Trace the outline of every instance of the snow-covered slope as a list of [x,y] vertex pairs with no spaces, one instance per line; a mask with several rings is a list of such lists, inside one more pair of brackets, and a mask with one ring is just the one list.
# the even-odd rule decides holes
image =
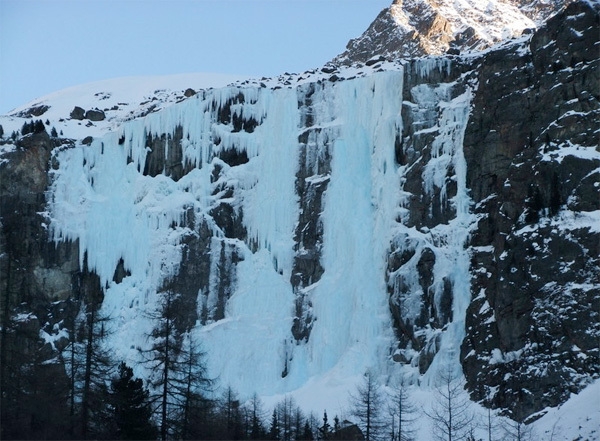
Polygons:
[[[124,122],[161,109],[186,98],[185,91],[189,89],[196,90],[222,87],[245,78],[240,76],[222,74],[197,73],[163,76],[129,77],[106,80],[71,87],[34,100],[13,110],[6,115],[0,116],[0,123],[7,134],[20,129],[25,120],[31,118],[51,121],[58,132],[62,131],[65,137],[76,139],[82,139],[87,136],[95,137],[117,128]],[[105,113],[105,119],[98,121],[71,119],[71,113],[76,106],[86,110],[98,109]]]

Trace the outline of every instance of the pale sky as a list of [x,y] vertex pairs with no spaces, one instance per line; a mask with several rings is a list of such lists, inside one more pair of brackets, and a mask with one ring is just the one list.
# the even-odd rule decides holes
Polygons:
[[0,0],[0,115],[46,94],[71,86],[106,79],[139,75],[158,75],[200,72],[239,74],[251,77],[273,76],[287,72],[300,72],[320,66],[344,50],[348,40],[361,35],[381,10],[391,4],[393,0]]

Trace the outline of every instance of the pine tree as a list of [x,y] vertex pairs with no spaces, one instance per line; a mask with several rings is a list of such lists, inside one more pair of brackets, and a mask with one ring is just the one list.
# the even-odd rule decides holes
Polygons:
[[212,381],[208,379],[204,362],[204,354],[188,332],[183,337],[178,359],[174,360],[172,369],[173,377],[170,381],[170,392],[174,400],[173,406],[175,417],[174,425],[180,437],[184,439],[197,437],[192,435],[194,428],[204,424],[200,417],[199,407],[206,406],[207,400],[204,395],[212,385]]
[[21,129],[21,133],[23,137],[24,136],[28,134],[33,132],[33,122],[30,123],[26,121],[23,125]]
[[392,439],[400,441],[411,441],[415,436],[414,424],[418,416],[416,407],[410,402],[407,390],[403,385],[399,385],[394,391],[390,398],[391,403],[389,409],[392,420]]
[[37,120],[34,122],[32,122],[32,129],[33,133],[40,133],[45,132],[45,127],[43,122],[41,121],[43,120]]
[[173,404],[172,393],[170,386],[170,382],[173,377],[173,372],[174,362],[177,358],[179,350],[178,335],[177,331],[174,325],[174,310],[172,304],[172,300],[173,294],[168,290],[162,310],[158,312],[156,316],[152,317],[158,321],[158,325],[152,332],[150,336],[154,341],[150,350],[147,354],[150,366],[150,370],[155,373],[157,377],[152,381],[152,385],[157,392],[152,399],[160,404],[157,409],[161,440],[166,441],[172,421],[169,418],[170,404]]
[[164,295],[164,302],[161,308],[149,317],[156,321],[157,325],[149,336],[152,340],[151,348],[144,353],[146,363],[155,376],[151,382],[154,392],[152,398],[158,404],[155,410],[160,429],[160,439],[165,440],[172,435],[186,433],[191,429],[191,416],[194,412],[199,415],[203,413],[195,410],[193,406],[204,406],[206,403],[201,393],[213,383],[207,378],[205,366],[203,360],[204,355],[195,344],[188,333],[183,332],[177,325],[177,320],[182,311],[179,302],[179,296],[168,290]]
[[297,407],[294,400],[291,396],[286,396],[277,406],[277,410],[281,439],[284,441],[291,441],[297,431],[296,420],[295,421]]
[[236,394],[230,386],[225,391],[220,401],[220,413],[222,421],[222,438],[234,440],[243,438],[243,426],[240,402]]
[[304,428],[302,434],[298,439],[298,441],[314,441],[314,438],[312,429],[308,420],[306,420],[304,426]]
[[273,411],[270,428],[269,433],[269,440],[275,441],[280,439],[280,432],[278,420],[277,411],[275,408]]
[[47,359],[47,354],[44,350],[44,342],[40,340],[36,324],[26,319],[3,321],[3,329],[7,328],[6,337],[3,342],[5,353],[3,363],[0,414],[0,433],[2,439],[60,439],[69,431],[65,425],[68,421],[68,414],[66,390],[66,378],[64,378],[64,370],[60,364]]
[[250,404],[251,424],[250,438],[255,440],[264,438],[266,434],[263,425],[264,412],[262,403],[260,399],[256,393],[252,397]]
[[[79,314],[69,323],[71,344],[65,349],[61,355],[70,379],[70,410],[72,426],[72,432],[82,439],[95,438],[105,430],[104,426],[107,420],[109,387],[108,379],[113,375],[116,365],[109,353],[103,346],[103,342],[108,335],[107,330],[109,319],[100,312],[103,296],[99,279],[96,275],[85,269],[78,275],[76,289],[78,300],[74,300],[73,309],[79,307]],[[84,268],[87,268],[87,262],[84,262]]]
[[293,411],[293,421],[294,439],[299,440],[303,433],[303,427],[306,420],[304,414],[299,406],[295,406],[295,408]]
[[323,421],[323,425],[322,426],[318,428],[319,438],[321,440],[326,440],[330,439],[331,435],[331,427],[328,421],[327,413],[328,412],[324,411]]
[[4,134],[4,130],[1,124],[0,127],[0,138],[3,138]]
[[507,423],[503,424],[503,428],[507,439],[517,441],[529,441],[538,439],[533,432],[532,426],[525,424],[527,413],[524,409],[523,403],[526,397],[529,392],[525,390],[518,390],[512,398],[512,408]]
[[58,137],[58,135],[57,131],[55,127],[52,127],[51,132],[51,137],[56,138]]
[[534,439],[538,439],[534,435],[532,426],[529,426],[520,421],[509,420],[508,424],[504,426],[504,430],[507,438],[508,439],[516,441],[530,441]]
[[371,373],[367,372],[364,377],[363,383],[357,387],[356,395],[351,395],[352,403],[352,414],[357,418],[359,425],[365,435],[365,440],[369,441],[378,439],[384,427],[382,419],[383,397],[381,390]]
[[[487,434],[486,441],[492,441],[495,439],[494,436],[498,430],[502,425],[498,420],[496,412],[489,407],[488,407],[486,416],[480,415],[479,418],[478,426],[482,428]],[[491,403],[487,402],[486,405],[491,406]]]
[[341,428],[339,418],[337,415],[334,418],[333,435],[333,439],[335,440],[339,440],[340,438],[339,432]]
[[151,420],[152,411],[149,402],[149,393],[147,389],[143,387],[142,379],[134,378],[132,369],[124,363],[120,363],[118,374],[112,381],[111,388],[112,395],[111,396],[112,414],[114,418],[115,430],[116,439],[131,440],[150,440],[156,438],[157,431]]
[[471,411],[469,398],[464,390],[464,380],[449,367],[438,375],[438,386],[435,391],[435,398],[431,410],[425,413],[433,421],[434,436],[441,441],[457,441],[467,439],[471,430],[474,417]]

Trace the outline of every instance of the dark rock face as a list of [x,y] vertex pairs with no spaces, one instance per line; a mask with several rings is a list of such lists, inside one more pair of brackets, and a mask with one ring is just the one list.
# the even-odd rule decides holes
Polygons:
[[163,134],[159,136],[148,135],[146,139],[146,145],[149,150],[148,156],[147,154],[143,173],[152,177],[163,174],[177,181],[184,175],[184,167],[181,143],[183,136],[183,131],[181,127],[177,127],[173,134]]
[[[4,157],[7,161],[0,165],[0,290],[1,356],[3,403],[9,403],[12,399],[21,400],[16,408],[22,408],[25,399],[56,399],[55,411],[59,414],[65,403],[68,380],[59,356],[69,343],[68,338],[60,335],[60,329],[77,315],[82,301],[101,292],[99,280],[95,275],[79,268],[78,244],[70,242],[54,243],[49,240],[46,220],[44,216],[51,152],[58,140],[50,138],[45,131],[17,139],[16,149]],[[37,415],[38,422],[43,425],[47,418],[64,418],[60,414],[50,415],[54,410],[45,407],[41,415]],[[14,422],[3,427],[3,435],[18,438],[22,433],[10,433],[10,427],[15,428]],[[39,384],[23,385],[23,375],[31,375]],[[3,409],[3,416],[16,419],[12,409]],[[54,342],[47,341],[42,336],[50,336]],[[51,436],[60,438],[65,432]],[[30,398],[22,397],[29,394]]]
[[20,112],[16,113],[15,117],[16,116],[23,118],[29,118],[38,117],[44,114],[50,107],[46,105],[37,105],[30,108]]
[[8,305],[14,305],[24,301],[44,304],[50,301],[63,300],[69,296],[72,274],[78,270],[78,256],[76,247],[69,243],[56,245],[48,241],[46,222],[43,216],[45,204],[45,193],[48,183],[48,170],[53,142],[45,131],[24,137],[17,141],[16,150],[10,154],[9,159],[0,169],[0,210],[2,222],[1,239],[3,261],[6,269],[0,277],[0,285],[6,294],[4,298]]
[[[600,334],[599,322],[592,317],[600,306],[598,235],[571,220],[598,209],[599,161],[585,158],[585,150],[597,149],[599,102],[599,66],[597,51],[590,50],[597,42],[598,11],[583,3],[574,3],[534,34],[530,42],[531,54],[520,56],[509,49],[492,52],[483,58],[479,73],[479,88],[465,138],[465,155],[469,164],[467,177],[479,218],[478,227],[472,237],[473,300],[467,313],[467,335],[462,348],[464,370],[474,397],[491,405],[510,409],[513,416],[520,420],[535,411],[558,404],[599,374],[597,338]],[[565,156],[560,149],[573,149]],[[498,393],[489,392],[497,386]]]
[[296,297],[294,322],[292,328],[292,333],[296,341],[308,341],[314,318],[311,312],[312,305],[310,299],[311,285],[319,281],[324,272],[321,262],[321,249],[323,241],[323,228],[320,215],[323,209],[323,196],[328,186],[331,169],[330,140],[326,131],[313,127],[315,110],[313,106],[313,98],[317,85],[311,83],[300,95],[304,98],[299,104],[302,117],[301,125],[305,128],[299,136],[300,154],[301,159],[296,177],[296,191],[300,200],[300,212],[294,238],[295,245],[294,249],[295,253],[292,272],[291,281]]

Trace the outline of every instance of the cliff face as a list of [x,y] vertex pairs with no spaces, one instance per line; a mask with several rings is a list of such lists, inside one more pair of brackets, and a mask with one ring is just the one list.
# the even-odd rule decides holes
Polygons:
[[490,400],[495,404],[514,402],[516,416],[559,403],[591,376],[598,376],[598,322],[595,318],[600,303],[600,289],[598,285],[599,251],[597,212],[600,207],[598,157],[598,77],[598,36],[589,31],[598,27],[598,14],[591,12],[589,5],[576,3],[569,6],[533,35],[530,43],[531,53],[523,56],[506,49],[491,52],[482,58],[478,76],[479,86],[465,138],[465,153],[468,165],[467,179],[479,221],[471,239],[472,300],[467,315],[467,336],[462,347],[463,365],[475,398]]
[[113,318],[108,342],[117,357],[136,363],[153,325],[148,318],[167,293],[175,293],[181,312],[178,327],[202,339],[211,369],[245,395],[295,391],[311,379],[350,378],[371,367],[382,377],[432,384],[444,369],[463,370],[473,398],[506,410],[519,421],[547,406],[556,406],[598,376],[599,224],[600,153],[597,144],[600,93],[597,44],[598,6],[575,2],[533,34],[477,55],[371,62],[352,69],[330,67],[296,76],[202,91],[182,102],[121,125],[115,132],[83,142],[48,137],[44,132],[4,141],[0,166],[1,264],[3,343],[27,322],[49,361],[60,366],[60,353],[68,342],[67,324],[85,304],[101,299],[104,312]]

